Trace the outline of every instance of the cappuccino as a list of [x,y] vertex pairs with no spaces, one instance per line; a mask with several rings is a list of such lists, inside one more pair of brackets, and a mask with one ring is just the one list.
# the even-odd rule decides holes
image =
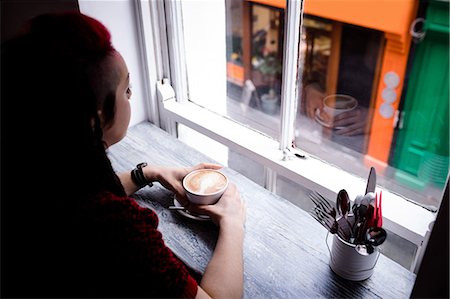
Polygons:
[[188,190],[194,193],[203,194],[209,194],[217,192],[223,189],[226,185],[227,181],[224,175],[218,171],[206,170],[200,170],[202,171],[197,171],[189,175],[186,179],[185,185]]
[[188,199],[195,203],[204,204],[210,204],[214,203],[218,200],[225,190],[228,185],[228,180],[226,176],[219,171],[211,169],[203,169],[199,170],[196,170],[188,174],[183,180],[183,186],[186,192]]

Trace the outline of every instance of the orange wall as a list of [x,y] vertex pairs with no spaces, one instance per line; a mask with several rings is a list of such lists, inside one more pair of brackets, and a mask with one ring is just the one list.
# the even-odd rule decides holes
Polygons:
[[[409,29],[411,21],[411,14],[415,12],[416,0],[305,0],[305,13],[329,19],[357,25],[382,31],[400,35],[404,35]],[[286,0],[246,0],[248,1],[272,6],[280,8],[285,8],[286,4]]]
[[[397,99],[390,105],[394,111],[398,109],[408,57],[410,41],[409,28],[416,15],[418,0],[304,0],[305,13],[311,15],[382,31],[386,39],[386,44],[380,74],[380,79],[384,77],[389,72],[395,72],[399,77],[400,83],[396,88]],[[382,92],[385,87],[384,80],[379,80],[377,91],[374,116],[371,124],[372,131],[368,143],[368,151],[365,159],[371,164],[376,160],[383,169],[387,165],[394,129],[393,125],[394,119],[394,114],[385,118],[380,113],[380,108],[384,103]],[[285,8],[286,0],[246,0],[251,2],[274,6],[280,8]]]

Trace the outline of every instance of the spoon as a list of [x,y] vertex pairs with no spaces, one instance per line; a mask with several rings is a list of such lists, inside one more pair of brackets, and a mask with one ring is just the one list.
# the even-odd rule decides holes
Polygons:
[[182,206],[169,206],[168,209],[173,210],[186,210],[186,208]]
[[349,195],[345,189],[341,189],[338,193],[336,205],[337,205],[337,209],[344,219],[346,223],[347,229],[348,229],[347,234],[352,240],[353,236],[352,225],[349,221],[348,218],[349,212],[351,208]]
[[369,203],[367,199],[363,198],[360,203],[356,210],[357,212],[357,217],[353,228],[355,239],[356,237],[356,242],[360,242],[365,240],[366,227],[367,221],[367,216],[369,205]]
[[374,247],[381,245],[386,240],[387,234],[387,233],[383,228],[379,227],[369,227],[366,232],[365,240],[364,243],[356,245],[355,249],[359,254],[364,255],[368,255],[373,253],[374,251]]
[[367,200],[369,204],[372,203],[374,203],[376,197],[374,192],[368,192],[367,194],[363,196],[362,200]]
[[355,199],[353,204],[352,209],[353,214],[357,214],[357,208],[360,204],[363,197],[363,195],[357,195]]
[[338,192],[338,193],[336,205],[337,205],[337,209],[345,218],[350,210],[350,199],[348,194],[345,189],[343,189]]
[[387,237],[387,233],[386,230],[380,227],[370,227],[367,229],[366,238],[366,242],[372,246],[378,246],[382,244],[383,244]]

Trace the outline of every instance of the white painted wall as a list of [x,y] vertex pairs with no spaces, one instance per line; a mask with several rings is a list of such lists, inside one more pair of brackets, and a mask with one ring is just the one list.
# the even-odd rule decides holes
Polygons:
[[131,101],[131,117],[130,126],[131,126],[148,119],[146,104],[150,102],[147,97],[149,96],[145,91],[143,77],[143,65],[138,40],[138,35],[134,4],[132,0],[119,0],[101,1],[79,0],[79,7],[81,12],[98,20],[104,24],[110,31],[114,47],[120,52],[127,64],[130,74],[133,95]]

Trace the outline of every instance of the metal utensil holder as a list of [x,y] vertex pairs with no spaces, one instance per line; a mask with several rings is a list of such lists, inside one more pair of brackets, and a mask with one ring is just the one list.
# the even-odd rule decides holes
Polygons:
[[374,248],[374,252],[367,255],[362,255],[355,250],[356,245],[348,242],[344,240],[335,234],[333,240],[332,248],[330,249],[328,242],[329,232],[326,237],[326,243],[330,256],[330,267],[334,273],[343,278],[354,281],[361,281],[370,277],[373,273],[380,254],[379,248]]

